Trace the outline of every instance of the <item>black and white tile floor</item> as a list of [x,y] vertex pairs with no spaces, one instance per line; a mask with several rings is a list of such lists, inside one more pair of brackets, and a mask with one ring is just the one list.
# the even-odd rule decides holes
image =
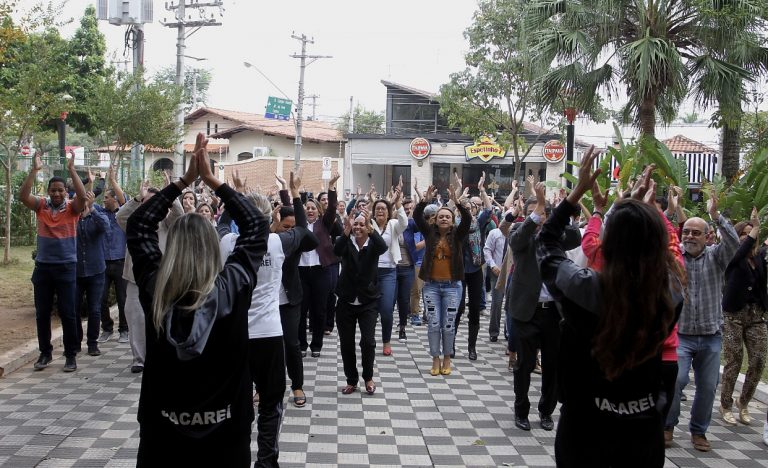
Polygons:
[[[309,399],[306,407],[297,409],[287,402],[280,440],[281,466],[554,466],[554,433],[541,430],[534,414],[531,433],[514,428],[512,378],[506,367],[505,342],[490,343],[481,332],[477,362],[466,359],[466,324],[462,324],[457,341],[457,354],[451,376],[430,377],[431,360],[427,354],[426,327],[408,327],[408,343],[393,342],[393,357],[376,356],[375,378],[379,389],[373,397],[358,392],[345,397],[338,392],[344,380],[336,333],[328,336],[320,358],[305,358],[305,390]],[[30,364],[0,379],[0,465],[11,467],[134,467],[138,440],[137,409],[141,375],[130,374],[131,355],[129,346],[112,341],[102,345],[102,357],[80,356],[76,373],[62,373],[63,359],[58,357],[46,371],[34,372]],[[768,467],[768,450],[760,439],[766,406],[754,401],[750,407],[755,420],[754,426],[726,427],[719,422],[716,411],[709,435],[714,450],[706,454],[694,451],[682,429],[687,426],[688,403],[684,408],[674,447],[666,451],[668,467]],[[532,401],[535,408],[540,378],[533,376]],[[487,317],[482,317],[482,330],[487,330]]]

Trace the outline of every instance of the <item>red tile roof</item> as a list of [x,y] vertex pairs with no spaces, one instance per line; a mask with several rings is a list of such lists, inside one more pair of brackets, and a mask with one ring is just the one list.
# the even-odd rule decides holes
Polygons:
[[[230,138],[233,134],[245,131],[258,131],[267,134],[283,136],[290,138],[295,138],[295,125],[293,119],[286,121],[266,118],[262,115],[208,107],[199,109],[186,116],[185,122],[189,122],[203,116],[207,113],[217,115],[233,122],[232,127],[211,135],[211,138]],[[332,125],[326,122],[308,120],[303,122],[302,129],[302,139],[319,142],[336,142],[343,141],[343,134]]]
[[672,153],[718,153],[718,151],[701,143],[681,135],[677,135],[669,139],[662,141],[669,149]]
[[[171,153],[175,150],[171,148],[161,148],[150,145],[146,145],[143,150],[147,153]],[[225,152],[228,148],[228,144],[215,144],[209,143],[207,148],[209,153],[214,153]],[[96,152],[113,152],[117,151],[117,145],[111,145],[104,147],[96,148]],[[184,149],[185,153],[191,153],[194,148],[194,144],[184,144]],[[130,152],[130,148],[123,149],[124,152]]]

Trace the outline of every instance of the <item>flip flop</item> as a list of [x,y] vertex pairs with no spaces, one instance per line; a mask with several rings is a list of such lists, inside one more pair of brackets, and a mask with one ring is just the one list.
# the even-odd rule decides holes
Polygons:
[[293,398],[293,403],[295,407],[300,408],[305,406],[306,404],[306,396],[303,391],[304,390],[301,390],[302,394],[301,396],[294,395]]

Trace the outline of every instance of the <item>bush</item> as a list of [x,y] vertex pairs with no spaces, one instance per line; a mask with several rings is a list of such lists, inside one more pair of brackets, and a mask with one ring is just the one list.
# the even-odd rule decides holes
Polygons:
[[[12,189],[14,194],[13,203],[11,209],[11,245],[34,245],[36,238],[36,222],[34,214],[19,201],[18,196],[18,190],[27,175],[25,172],[15,172],[12,177]],[[5,186],[0,191],[0,231],[4,237],[6,232],[4,232],[6,221],[5,217],[6,201]]]

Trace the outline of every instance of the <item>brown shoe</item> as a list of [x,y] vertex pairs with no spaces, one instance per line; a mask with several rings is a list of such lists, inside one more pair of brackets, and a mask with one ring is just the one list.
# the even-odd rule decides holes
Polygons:
[[709,442],[704,434],[692,434],[691,439],[694,448],[699,451],[703,452],[707,452],[711,450],[711,446]]
[[672,446],[673,440],[673,429],[668,429],[670,430],[664,430],[664,442],[665,448],[669,448]]

